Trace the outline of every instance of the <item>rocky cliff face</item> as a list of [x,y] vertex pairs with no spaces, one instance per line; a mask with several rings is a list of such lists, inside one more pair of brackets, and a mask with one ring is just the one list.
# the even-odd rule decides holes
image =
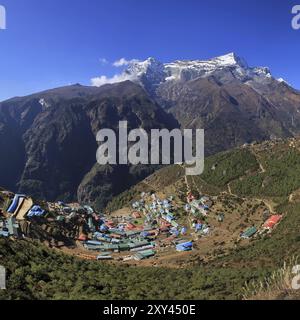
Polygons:
[[236,81],[225,84],[221,84],[213,77],[201,79],[201,78],[183,83],[172,83],[160,87],[160,98],[167,103],[169,112],[173,114],[180,123],[183,128],[204,128],[206,142],[205,146],[207,154],[211,154],[253,141],[259,141],[266,140],[276,137],[286,137],[292,135],[289,123],[285,123],[270,101],[251,87],[240,83]]
[[60,199],[67,201],[80,200],[87,203],[97,203],[101,206],[114,195],[124,190],[149,174],[153,172],[154,168],[146,167],[134,170],[128,166],[102,167],[96,164],[96,153],[97,149],[96,134],[102,128],[109,128],[117,130],[119,121],[127,119],[129,129],[142,127],[148,130],[152,128],[173,128],[179,125],[173,118],[152,101],[141,87],[131,82],[125,82],[120,84],[104,86],[100,88],[84,87],[77,85],[44,92],[29,97],[13,99],[0,104],[0,143],[2,154],[0,161],[0,181],[3,186],[41,198],[52,200]]

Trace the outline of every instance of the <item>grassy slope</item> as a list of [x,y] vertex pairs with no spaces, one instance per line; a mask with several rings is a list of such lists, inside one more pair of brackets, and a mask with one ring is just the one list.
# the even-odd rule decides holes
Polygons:
[[[253,272],[250,268],[245,270],[217,267],[213,269],[205,267],[198,267],[182,270],[155,268],[140,268],[110,265],[102,263],[82,261],[47,249],[40,244],[27,242],[7,242],[0,239],[0,246],[1,264],[7,267],[8,273],[7,291],[0,291],[0,299],[157,299],[213,299],[236,298],[242,294],[243,284],[253,278]],[[261,270],[255,272],[262,277],[268,274]]]
[[[156,298],[165,299],[237,299],[242,297],[245,282],[259,281],[271,275],[273,271],[281,267],[284,261],[296,255],[300,255],[300,203],[288,202],[288,193],[298,188],[300,173],[296,170],[296,176],[288,189],[282,183],[278,183],[276,190],[271,195],[275,197],[278,204],[277,212],[285,213],[284,219],[270,236],[251,242],[249,246],[243,248],[239,247],[228,255],[217,259],[208,265],[196,265],[188,269],[138,268],[82,261],[51,251],[35,243],[22,242],[6,242],[0,239],[0,263],[6,266],[9,272],[8,292],[0,292],[0,298],[51,299],[152,299]],[[264,162],[266,172],[260,172],[259,164],[262,159],[276,159],[271,155],[276,153],[277,148],[269,147],[267,152],[261,152],[254,156],[252,150],[237,150],[212,157],[207,160],[206,171],[202,177],[194,181],[197,188],[203,187],[218,190],[227,190],[227,183],[234,184],[243,178],[246,185],[249,177],[263,175],[273,178],[290,171],[293,166],[297,165],[300,154],[295,149],[292,156],[281,152],[288,155],[276,165],[272,162]],[[163,174],[156,173],[135,190],[123,195],[125,203],[146,184],[150,188],[157,186],[163,188]],[[165,184],[165,188],[174,177],[173,183],[180,181],[183,177],[183,173],[178,174],[178,166],[161,172],[168,172],[168,180]],[[265,193],[259,190],[259,197],[270,196],[267,187]],[[243,188],[236,188],[235,192],[244,195]],[[216,170],[211,170],[212,164],[217,164]],[[253,191],[253,197],[258,193]],[[274,179],[274,184],[279,180]]]
[[300,290],[296,290],[293,287],[293,281],[295,281],[295,275],[294,267],[299,264],[299,257],[293,257],[284,263],[282,267],[272,273],[272,275],[266,278],[262,281],[252,283],[245,287],[244,299],[247,300],[300,300]]

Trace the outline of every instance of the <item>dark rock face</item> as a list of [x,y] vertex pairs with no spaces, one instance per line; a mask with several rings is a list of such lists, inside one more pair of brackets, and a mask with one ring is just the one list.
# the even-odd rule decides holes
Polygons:
[[20,191],[30,194],[49,199],[53,199],[60,198],[68,200],[72,200],[77,191],[77,187],[85,174],[95,162],[95,152],[97,145],[89,123],[89,119],[82,104],[62,104],[53,109],[51,108],[39,114],[31,127],[23,136],[27,158],[23,173],[19,183],[19,187]]
[[177,121],[151,100],[140,86],[129,82],[106,86],[99,88],[76,86],[61,88],[23,98],[18,98],[7,101],[0,104],[0,145],[2,152],[0,160],[0,181],[2,185],[13,190],[29,194],[42,199],[72,201],[79,199],[86,203],[95,203],[102,208],[110,198],[124,190],[153,172],[154,168],[149,166],[133,170],[128,166],[101,166],[96,163],[96,152],[98,147],[95,136],[101,128],[110,128],[116,130],[120,120],[127,120],[129,129],[142,127],[148,130],[152,128],[171,128],[178,127]]

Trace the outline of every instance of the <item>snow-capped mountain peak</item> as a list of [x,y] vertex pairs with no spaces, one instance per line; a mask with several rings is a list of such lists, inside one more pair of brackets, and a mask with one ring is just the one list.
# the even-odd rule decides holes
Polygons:
[[242,81],[246,81],[255,77],[264,78],[271,78],[270,69],[261,67],[255,68],[250,68],[245,60],[232,52],[225,55],[220,56],[207,60],[179,60],[164,64],[154,58],[149,58],[144,61],[140,61],[136,60],[131,63],[125,72],[131,80],[138,82],[149,88],[149,86],[157,87],[159,85],[165,82],[172,81],[187,81],[207,77],[214,75],[221,77],[226,81],[232,80],[232,78],[236,78]]
[[234,53],[232,51],[231,53],[221,56],[208,60],[209,61],[213,63],[215,63],[216,66],[220,66],[221,67],[238,65],[242,67],[247,68],[248,66],[247,62],[242,58],[241,58]]
[[207,60],[200,60],[178,61],[164,64],[168,76],[167,80],[191,80],[193,79],[207,77],[218,71],[230,68],[237,68],[241,73],[241,69],[248,69],[248,65],[243,59],[239,57],[234,53],[230,53],[225,55],[217,57]]
[[[264,84],[274,80],[268,67],[249,67],[246,61],[232,52],[227,54],[206,60],[178,60],[167,63],[163,63],[152,57],[143,61],[137,60],[132,60],[125,71],[111,79],[107,79],[107,83],[111,83],[128,80],[141,84],[146,89],[151,92],[155,92],[156,88],[165,83],[174,82],[183,82],[213,76],[221,83],[228,83],[237,80],[250,85],[254,83]],[[102,77],[99,83],[104,84]]]
[[154,58],[150,57],[144,61],[134,60],[130,63],[126,71],[125,72],[132,75],[136,75],[137,78],[149,72],[159,72],[163,70],[163,64]]
[[151,57],[144,61],[134,61],[128,66],[127,70],[125,70],[124,74],[134,81],[139,83],[143,85],[147,90],[151,91],[155,90],[156,86],[160,84],[165,81],[166,77],[165,69],[163,64],[154,58]]

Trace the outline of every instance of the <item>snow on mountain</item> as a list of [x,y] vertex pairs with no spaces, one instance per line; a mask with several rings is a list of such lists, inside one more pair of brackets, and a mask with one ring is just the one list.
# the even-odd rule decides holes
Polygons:
[[254,83],[268,83],[274,80],[268,67],[249,67],[246,61],[238,56],[234,53],[230,53],[225,55],[206,60],[180,60],[164,64],[154,58],[149,58],[145,61],[133,60],[130,62],[128,67],[124,72],[109,79],[101,77],[93,79],[93,84],[97,86],[107,83],[111,83],[128,80],[142,84],[148,91],[155,91],[157,87],[166,82],[175,81],[186,81],[214,76],[221,82],[226,83],[236,79],[250,85]]
[[291,86],[290,83],[288,83],[285,79],[281,78],[278,78],[277,81],[281,83],[283,83],[289,86]]
[[173,79],[180,80],[184,80],[187,78],[194,79],[200,77],[206,77],[219,70],[232,67],[239,69],[247,69],[248,67],[247,63],[242,59],[232,53],[226,55],[203,61],[199,60],[183,61],[177,61],[170,63],[164,65],[165,69],[168,74]]
[[39,101],[39,103],[42,107],[47,108],[51,107],[50,103],[49,103],[44,99],[46,98],[41,98]]
[[136,61],[132,62],[124,73],[128,79],[134,79],[133,81],[141,84],[150,91],[153,91],[160,84],[166,81],[167,73],[166,75],[165,65],[153,58],[149,58],[144,61]]
[[229,54],[204,61],[199,60],[191,61],[177,61],[170,63],[164,65],[168,77],[164,80],[190,80],[208,77],[214,75],[218,78],[223,80],[224,82],[233,80],[234,78],[244,82],[251,80],[266,81],[272,77],[270,70],[266,67],[257,67],[253,68],[249,67],[246,61],[238,56],[234,53],[229,53]]

